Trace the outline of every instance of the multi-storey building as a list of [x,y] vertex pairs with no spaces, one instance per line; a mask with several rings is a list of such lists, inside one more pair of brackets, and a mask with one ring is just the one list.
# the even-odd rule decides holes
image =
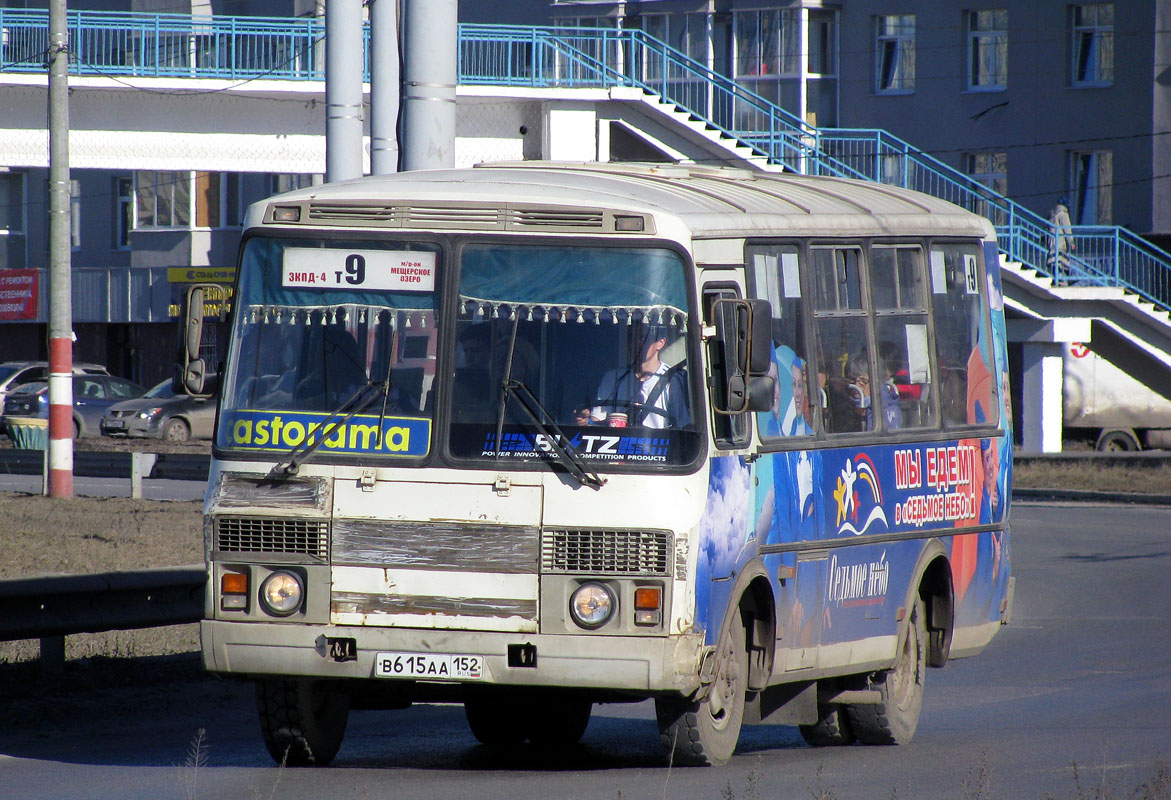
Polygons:
[[[460,6],[460,21],[641,30],[820,129],[880,128],[1043,216],[1064,195],[1075,224],[1120,224],[1159,243],[1171,240],[1171,148],[1167,63],[1171,63],[1171,1],[1079,2],[1060,0],[937,0],[928,3],[879,0],[646,0],[638,3],[585,0],[468,0]],[[79,359],[106,362],[115,371],[147,383],[168,374],[171,351],[170,310],[185,281],[206,275],[224,277],[233,263],[242,208],[266,194],[317,179],[324,168],[324,83],[320,72],[298,72],[293,81],[278,73],[310,59],[310,40],[253,56],[273,69],[271,78],[189,77],[182,70],[222,58],[199,33],[152,41],[176,67],[167,77],[142,78],[124,71],[71,76],[74,305]],[[0,270],[45,268],[47,261],[47,161],[44,76],[18,70],[44,55],[5,24],[0,72]],[[576,122],[554,126],[547,115],[537,144],[532,105],[551,102],[549,91],[506,108],[461,93],[460,125],[479,120],[473,144],[456,145],[457,160],[550,156],[561,152],[558,136],[572,135]],[[185,14],[213,20],[226,13],[302,19],[322,12],[312,0],[240,0],[228,4],[72,2],[70,8]],[[0,359],[43,355],[46,286],[40,285],[40,309],[30,314],[28,300],[0,303]],[[679,157],[647,145],[655,139],[625,136],[626,126],[610,126],[602,158]],[[628,70],[631,53],[620,48],[598,56]],[[262,38],[240,29],[240,51]],[[658,68],[651,63],[638,66],[648,76]]]

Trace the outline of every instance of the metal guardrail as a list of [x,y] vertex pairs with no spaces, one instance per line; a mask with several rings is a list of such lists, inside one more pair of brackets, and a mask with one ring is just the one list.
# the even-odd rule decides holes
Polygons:
[[[132,478],[133,453],[125,452],[74,451],[74,476],[87,477]],[[143,477],[154,479],[189,480],[206,481],[210,470],[210,455],[163,453],[157,454],[151,472]],[[43,451],[38,450],[0,449],[0,474],[41,475],[43,470]]]
[[204,565],[186,566],[88,574],[56,575],[0,580],[0,641],[4,641],[164,626],[196,622],[203,618],[207,574]]
[[[997,228],[1000,247],[1007,257],[1065,285],[1121,286],[1165,308],[1171,303],[1171,255],[1119,226],[1071,226],[1068,250],[1057,254],[1055,231],[1047,219],[884,131],[865,129],[818,129],[761,96],[638,29],[583,28],[464,24],[459,27],[459,80],[461,84],[543,87],[635,87],[658,97],[719,132],[742,143],[770,161],[800,173],[857,177],[906,186],[949,200],[992,219]],[[71,70],[74,74],[231,79],[323,80],[323,23],[320,19],[69,11]],[[47,11],[0,9],[0,71],[43,73],[48,34]],[[366,76],[369,80],[369,28],[364,27]]]

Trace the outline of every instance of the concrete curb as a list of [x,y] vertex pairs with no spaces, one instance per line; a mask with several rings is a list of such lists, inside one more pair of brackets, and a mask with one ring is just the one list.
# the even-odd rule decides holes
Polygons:
[[1143,494],[1137,493],[1047,488],[1013,488],[1012,497],[1014,501],[1075,502],[1092,502],[1142,505],[1171,506],[1171,495],[1163,494]]

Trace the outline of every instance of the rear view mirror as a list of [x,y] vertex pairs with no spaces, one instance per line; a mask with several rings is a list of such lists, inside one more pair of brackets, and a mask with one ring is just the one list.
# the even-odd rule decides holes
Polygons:
[[225,287],[213,284],[191,286],[186,293],[180,315],[180,353],[172,383],[173,392],[195,396],[206,396],[210,394],[207,384],[207,365],[202,353],[204,345],[204,322],[208,316],[217,321],[226,316],[228,291]]
[[723,391],[722,397],[713,398],[713,405],[718,414],[737,414],[749,411],[766,411],[772,407],[775,380],[769,376],[771,337],[771,310],[767,300],[732,298],[719,298],[713,305],[712,310],[716,331],[716,338],[723,355],[717,380]]

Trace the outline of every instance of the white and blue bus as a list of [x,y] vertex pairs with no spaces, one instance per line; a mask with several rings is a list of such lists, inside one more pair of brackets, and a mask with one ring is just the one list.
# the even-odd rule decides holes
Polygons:
[[[583,735],[594,703],[654,700],[663,744],[673,764],[719,764],[731,758],[743,723],[796,724],[810,745],[905,744],[917,729],[927,669],[982,650],[1011,612],[1009,513],[1012,442],[1002,301],[994,230],[987,220],[938,199],[882,184],[694,166],[524,162],[373,177],[299,190],[252,206],[247,219],[232,298],[205,515],[208,590],[201,649],[209,671],[256,680],[262,734],[273,758],[291,765],[327,765],[340,748],[350,708],[402,708],[414,702],[463,702],[472,733],[487,745],[572,745]],[[194,394],[212,368],[199,350],[211,287],[190,293],[181,379]]]

